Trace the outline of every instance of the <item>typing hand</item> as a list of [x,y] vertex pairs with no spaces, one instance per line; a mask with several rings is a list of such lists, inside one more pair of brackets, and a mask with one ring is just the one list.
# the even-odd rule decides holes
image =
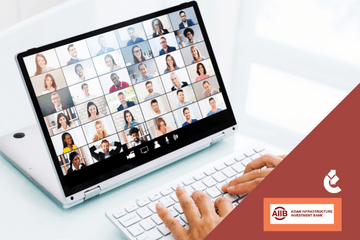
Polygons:
[[177,240],[193,240],[204,239],[233,209],[231,200],[221,197],[215,200],[215,205],[218,209],[218,215],[215,211],[214,205],[208,195],[200,191],[195,191],[190,197],[186,190],[180,186],[176,190],[176,194],[179,200],[179,201],[189,225],[189,230],[187,230],[175,219],[172,216],[162,203],[158,203],[156,206],[157,213],[166,226]]
[[[222,190],[231,194],[242,194],[249,193],[269,174],[287,155],[283,155],[275,156],[270,154],[266,154],[254,160],[247,164],[246,168],[243,175],[237,178],[222,186]],[[265,165],[267,168],[262,169]]]

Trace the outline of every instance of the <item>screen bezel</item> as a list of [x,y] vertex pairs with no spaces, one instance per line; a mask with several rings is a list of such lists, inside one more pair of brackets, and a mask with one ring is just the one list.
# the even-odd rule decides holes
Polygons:
[[[65,197],[67,198],[75,194],[114,177],[129,170],[134,169],[144,164],[157,159],[170,153],[193,143],[195,143],[211,135],[222,131],[225,129],[235,126],[236,122],[234,114],[230,104],[228,96],[212,49],[199,8],[196,2],[192,1],[152,13],[119,23],[99,29],[63,40],[40,47],[31,49],[25,52],[19,53],[16,57],[18,65],[22,73],[25,84],[40,126],[51,156]],[[218,81],[227,109],[208,118],[205,118],[200,121],[204,126],[213,126],[215,122],[217,125],[201,132],[194,123],[195,126],[189,126],[184,134],[185,139],[175,145],[159,150],[156,155],[151,160],[141,159],[142,161],[133,162],[117,169],[109,171],[105,174],[95,177],[74,187],[69,189],[60,167],[56,165],[58,158],[50,136],[47,132],[47,128],[34,90],[24,62],[24,58],[41,52],[74,42],[85,39],[107,32],[122,28],[133,24],[151,19],[155,17],[181,10],[189,7],[193,7],[208,51],[210,59],[213,65],[215,71],[215,75]],[[115,159],[120,160],[121,156],[113,156],[108,160]],[[174,131],[184,130],[181,128]],[[228,121],[221,121],[225,119]]]

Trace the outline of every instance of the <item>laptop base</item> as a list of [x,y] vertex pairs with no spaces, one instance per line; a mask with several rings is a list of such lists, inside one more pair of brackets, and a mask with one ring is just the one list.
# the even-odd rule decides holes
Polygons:
[[0,137],[0,152],[33,182],[52,197],[59,204],[64,204],[64,202],[60,187],[55,175],[53,167],[38,126],[35,124],[10,134]]

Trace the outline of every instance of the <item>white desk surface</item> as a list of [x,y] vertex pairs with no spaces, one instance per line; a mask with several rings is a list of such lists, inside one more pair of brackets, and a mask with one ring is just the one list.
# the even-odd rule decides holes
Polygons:
[[[0,188],[2,192],[0,200],[0,239],[117,239],[121,238],[120,233],[105,217],[105,211],[142,193],[204,165],[234,151],[245,144],[256,141],[248,138],[237,132],[235,135],[209,148],[129,183],[99,197],[68,210],[64,210],[60,207],[31,182],[9,162],[0,155]],[[127,8],[118,8],[117,14],[105,14],[109,11],[116,12],[113,8],[109,10],[109,5],[103,6],[98,0],[81,1],[69,1],[55,9],[20,24],[0,34],[0,41],[3,48],[0,58],[1,73],[0,78],[0,108],[2,112],[0,119],[0,136],[20,129],[35,123],[35,119],[21,79],[14,60],[14,55],[29,48],[62,39],[134,17],[134,13],[127,10],[136,6],[138,1],[126,1]],[[141,15],[167,7],[178,4],[178,1],[161,1],[157,4],[150,4],[151,1],[143,1],[143,5],[139,7],[136,16]],[[216,19],[211,20],[212,13],[206,10],[205,1],[200,1],[204,18],[210,19],[209,25],[216,24]],[[218,40],[214,39],[213,45],[216,50]],[[275,153],[284,153],[279,148]],[[106,2],[119,4],[112,0]],[[211,6],[216,7],[216,0]],[[211,28],[207,31],[211,32]]]

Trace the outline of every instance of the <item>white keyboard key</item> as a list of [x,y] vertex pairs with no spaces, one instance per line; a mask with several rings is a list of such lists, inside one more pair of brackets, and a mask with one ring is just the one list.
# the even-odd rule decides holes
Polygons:
[[158,225],[162,224],[163,223],[161,219],[158,215],[159,214],[153,214],[151,217],[152,220]]
[[194,178],[198,181],[204,178],[205,177],[207,176],[202,172],[200,172],[196,174],[195,173]]
[[221,195],[221,192],[215,187],[214,187],[207,189],[206,192],[211,198],[215,198]]
[[202,181],[207,187],[211,187],[217,184],[217,182],[211,177],[207,177],[202,180]]
[[172,207],[168,208],[169,213],[173,216],[171,217],[175,217],[179,215],[179,213],[173,208],[175,207]]
[[155,193],[151,195],[150,194],[149,199],[152,201],[156,201],[156,200],[161,198],[163,196],[159,193]]
[[175,219],[184,227],[186,224],[180,217],[181,216],[177,216]]
[[192,189],[192,186],[187,186],[184,188],[188,193],[190,195],[195,191],[193,187]]
[[249,158],[252,160],[256,160],[255,159],[260,157],[262,156],[258,153],[257,153]]
[[170,230],[164,225],[166,224],[161,224],[163,225],[158,226],[158,230],[165,236],[169,234],[170,234]]
[[204,169],[204,173],[208,176],[209,176],[216,172],[216,170],[212,167],[209,168],[205,170]]
[[195,190],[203,191],[204,190],[207,188],[203,183],[199,181],[200,182],[196,182],[191,185]]
[[246,193],[242,194],[238,194],[238,195],[240,198],[241,199],[245,198],[248,194],[249,193]]
[[140,216],[140,217],[144,219],[152,215],[152,211],[145,207],[143,208],[139,208],[141,209],[137,210],[137,212]]
[[223,183],[218,183],[215,187],[223,194],[224,193],[221,189],[224,184],[225,186],[225,182]]
[[240,198],[236,195],[231,195],[228,193],[226,193],[222,196],[226,198],[227,198],[233,202],[239,199]]
[[115,214],[114,212],[113,217],[117,219],[127,214],[125,210],[124,209],[120,209],[122,210],[118,210]]
[[174,235],[170,235],[166,236],[163,238],[161,239],[164,240],[177,240],[172,236]]
[[141,225],[137,224],[135,225],[134,225],[128,228],[128,231],[135,237],[143,233],[144,231],[144,229],[139,226]]
[[239,205],[238,204],[237,202],[233,202],[233,206],[234,208]]
[[244,160],[246,157],[244,154],[239,154],[241,155],[237,155],[234,159],[239,162],[240,161]]
[[177,197],[176,192],[174,192],[170,194],[170,196],[175,202],[179,202],[178,198]]
[[164,204],[166,208],[174,204],[175,202],[168,196],[166,197],[162,197],[164,198],[160,199],[160,202]]
[[132,214],[128,214],[120,218],[118,221],[126,228],[141,220],[141,218],[135,213],[130,213]]
[[254,150],[250,149],[246,151],[245,150],[244,155],[247,157],[249,157],[255,154],[256,152]]
[[180,203],[176,203],[174,206],[174,208],[178,213],[183,214],[183,211],[181,207]]
[[250,158],[246,158],[246,159],[240,162],[246,167],[247,164],[251,162],[251,159]]
[[212,176],[217,182],[221,182],[227,179],[227,178],[222,172],[218,172],[212,175]]
[[223,175],[224,174],[229,178],[230,178],[236,175],[236,172],[231,168],[227,168],[223,170],[222,171]]
[[137,240],[156,240],[161,238],[164,236],[157,230],[159,229],[155,228],[151,230],[147,232],[146,232],[137,238]]
[[245,170],[245,166],[240,163],[235,163],[237,164],[232,165],[232,167],[236,172],[240,173],[244,171]]
[[135,200],[137,204],[141,207],[142,207],[150,203],[150,200],[146,197],[142,197],[144,198],[139,198]]
[[170,187],[175,191],[176,190],[178,186],[183,186],[182,182],[180,182],[178,183],[174,184]]
[[135,202],[131,204],[130,204],[125,208],[128,213],[129,211],[129,213],[139,208],[137,204]]
[[139,223],[143,229],[147,231],[155,227],[156,225],[154,221],[150,218],[148,218],[143,220]]
[[232,164],[236,163],[236,160],[232,158],[229,159],[224,162],[227,166],[231,166]]
[[156,206],[157,202],[152,202],[154,203],[150,203],[147,207],[154,213],[158,213],[156,211]]
[[188,224],[188,222],[184,214],[181,214],[180,217],[184,222]]
[[173,192],[172,188],[170,187],[168,187],[166,188],[162,190],[161,189],[161,193],[164,197],[165,196]]
[[263,151],[266,149],[262,146],[256,146],[253,150],[258,153]]
[[188,177],[190,178],[187,178],[182,181],[185,186],[187,186],[195,182],[195,181],[193,177]]
[[216,165],[214,168],[218,171],[222,170],[222,169],[226,168],[226,165],[223,163],[219,163],[221,164]]

